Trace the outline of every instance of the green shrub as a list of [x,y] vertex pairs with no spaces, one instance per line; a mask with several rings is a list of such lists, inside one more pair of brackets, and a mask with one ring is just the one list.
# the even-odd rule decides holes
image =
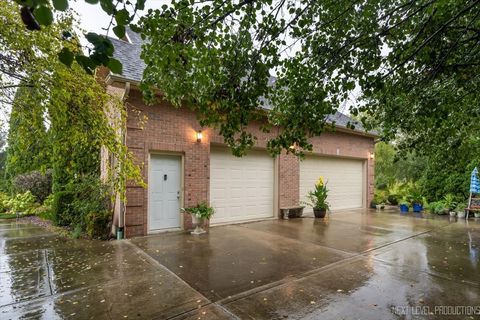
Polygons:
[[60,191],[55,193],[54,192],[52,207],[52,212],[53,220],[56,225],[63,226],[71,226],[75,219],[75,213],[72,204],[75,198],[75,193],[68,191]]
[[429,208],[430,208],[430,212],[433,213],[440,215],[443,215],[448,213],[448,211],[445,205],[444,201],[438,201],[430,203]]
[[84,232],[90,237],[95,238],[106,238],[109,233],[110,212],[109,210],[109,199],[106,186],[102,184],[98,177],[94,176],[87,176],[68,184],[64,187],[64,191],[56,192],[54,197],[53,212],[54,220],[57,225],[68,226],[76,230],[73,233]]
[[75,239],[79,239],[82,235],[83,231],[82,229],[82,225],[80,224],[76,224],[73,229],[71,233],[71,236]]
[[110,230],[111,215],[109,211],[105,210],[98,212],[91,212],[85,215],[86,234],[89,238],[98,239],[105,239],[108,237]]
[[34,214],[38,216],[43,219],[54,221],[53,206],[54,198],[54,194],[50,194],[45,200],[42,205],[35,209]]
[[384,204],[387,202],[388,194],[386,190],[378,190],[376,189],[374,193],[374,200],[376,204]]
[[389,204],[390,203],[392,205],[398,205],[398,197],[399,199],[398,195],[394,194],[389,194],[387,198]]
[[30,191],[35,198],[40,202],[43,202],[52,191],[52,175],[51,170],[47,170],[47,171],[44,175],[39,171],[33,171],[16,176],[13,181],[13,187],[14,191],[22,193]]
[[7,208],[10,213],[19,213],[25,215],[32,214],[34,210],[39,205],[35,201],[35,197],[31,194],[30,190],[26,192],[17,194],[13,197],[7,200],[4,200],[3,205]]
[[446,209],[450,210],[454,210],[457,204],[457,202],[454,195],[450,194],[446,194],[443,200],[445,208]]
[[9,207],[7,206],[7,202],[10,198],[7,194],[3,193],[0,192],[0,213],[4,213],[8,211],[9,211]]

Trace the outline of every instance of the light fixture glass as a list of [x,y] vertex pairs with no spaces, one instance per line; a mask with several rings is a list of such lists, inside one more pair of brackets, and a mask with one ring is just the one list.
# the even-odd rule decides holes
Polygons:
[[197,142],[201,142],[202,138],[202,133],[200,129],[196,134],[196,136]]
[[375,156],[374,153],[370,153],[370,159],[372,159],[373,160]]

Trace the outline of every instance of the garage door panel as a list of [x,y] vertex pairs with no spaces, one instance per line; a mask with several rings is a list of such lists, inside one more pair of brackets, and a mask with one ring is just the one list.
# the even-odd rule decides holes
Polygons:
[[318,176],[323,176],[328,183],[329,194],[328,199],[332,210],[346,209],[363,207],[363,190],[364,186],[363,179],[363,161],[351,159],[318,157],[311,156],[302,161],[300,167],[300,194],[301,200],[306,200],[306,194],[313,189],[315,184],[318,180]]
[[212,224],[224,223],[262,218],[273,217],[274,181],[274,161],[266,152],[252,151],[245,157],[241,158],[233,157],[227,149],[214,149],[211,150],[210,172],[211,170],[210,185],[210,203],[217,210],[211,221]]

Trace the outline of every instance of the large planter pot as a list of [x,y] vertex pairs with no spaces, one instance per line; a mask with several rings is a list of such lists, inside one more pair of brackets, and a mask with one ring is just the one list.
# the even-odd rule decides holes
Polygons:
[[414,203],[413,206],[413,212],[421,212],[423,210],[423,206],[422,204]]
[[407,213],[409,210],[409,206],[404,204],[403,204],[399,206],[400,210],[400,212],[405,213]]
[[450,213],[449,213],[451,217],[454,217],[458,214],[454,211],[450,211]]
[[457,213],[457,217],[460,218],[465,218],[465,211],[458,211]]
[[480,218],[480,212],[475,211],[474,213],[474,217],[476,218]]
[[193,235],[198,235],[206,233],[206,232],[203,228],[204,222],[205,221],[201,218],[196,217],[198,216],[192,215],[192,223],[195,228],[191,233]]
[[326,214],[326,209],[313,208],[314,214],[316,218],[324,218]]

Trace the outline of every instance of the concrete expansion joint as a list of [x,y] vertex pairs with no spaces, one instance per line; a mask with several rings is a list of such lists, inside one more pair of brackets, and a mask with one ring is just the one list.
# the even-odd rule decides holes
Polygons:
[[45,249],[43,251],[45,267],[46,269],[46,275],[47,279],[46,279],[48,283],[49,293],[50,297],[53,293],[51,277],[51,273],[50,266],[48,260],[48,251],[49,250]]

